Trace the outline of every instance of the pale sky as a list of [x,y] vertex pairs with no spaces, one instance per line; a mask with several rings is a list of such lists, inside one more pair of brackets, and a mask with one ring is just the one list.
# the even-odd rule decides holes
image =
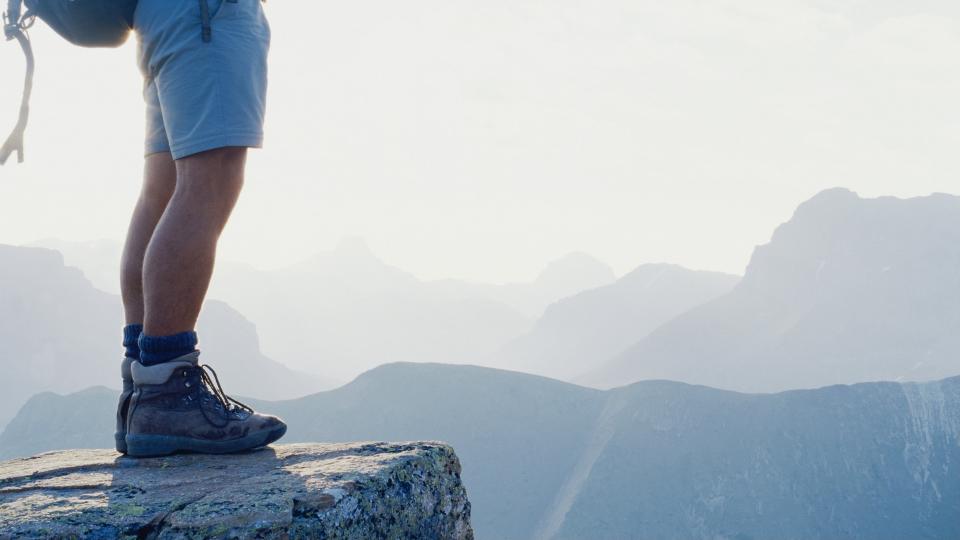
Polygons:
[[[796,205],[822,189],[845,185],[864,196],[957,193],[960,131],[960,8],[955,1],[621,0],[452,0],[313,2],[276,0],[264,4],[273,29],[266,149],[251,154],[246,190],[222,242],[221,257],[276,268],[332,247],[344,235],[362,236],[383,259],[425,278],[455,277],[486,281],[529,280],[550,260],[579,249],[610,263],[620,275],[641,263],[667,261],[691,267],[741,273],[754,246],[768,240],[774,227],[789,218]],[[0,167],[0,243],[18,244],[49,237],[71,240],[122,239],[139,184],[142,163],[143,109],[133,41],[120,50],[95,51],[73,48],[44,27],[33,31],[38,64],[25,164]],[[14,124],[23,62],[17,45],[0,42],[0,131],[4,138]]]

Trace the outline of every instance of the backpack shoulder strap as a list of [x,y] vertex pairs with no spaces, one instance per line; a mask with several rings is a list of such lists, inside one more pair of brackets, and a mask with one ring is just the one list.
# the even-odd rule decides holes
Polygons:
[[23,162],[23,139],[29,115],[29,103],[32,90],[35,63],[32,47],[26,31],[32,24],[34,18],[29,12],[21,20],[18,0],[10,0],[10,8],[4,15],[4,34],[8,41],[16,39],[24,53],[26,61],[26,70],[18,120],[16,125],[4,144],[0,149],[0,165],[4,165],[13,152],[17,152],[19,164]]

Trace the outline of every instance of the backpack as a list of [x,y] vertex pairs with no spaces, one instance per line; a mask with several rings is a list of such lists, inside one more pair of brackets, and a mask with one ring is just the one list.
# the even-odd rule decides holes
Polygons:
[[[54,31],[73,44],[86,47],[117,47],[126,42],[132,30],[137,0],[8,0],[8,9],[3,15],[4,35],[7,41],[18,40],[26,58],[26,73],[18,123],[0,150],[0,165],[4,165],[13,151],[18,153],[18,162],[23,163],[23,137],[29,113],[29,105],[34,69],[34,58],[27,31],[38,17],[48,24]],[[26,12],[22,14],[22,4],[26,5]]]

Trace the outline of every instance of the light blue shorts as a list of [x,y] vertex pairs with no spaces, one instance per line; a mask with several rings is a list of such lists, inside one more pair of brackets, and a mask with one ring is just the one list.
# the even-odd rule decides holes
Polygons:
[[[175,160],[204,151],[229,146],[262,147],[267,85],[267,59],[270,41],[270,29],[259,0],[140,0],[135,13],[134,26],[137,35],[139,66],[144,78],[144,99],[146,103],[146,154],[170,151]],[[209,43],[202,39],[201,2],[207,2],[211,30]]]

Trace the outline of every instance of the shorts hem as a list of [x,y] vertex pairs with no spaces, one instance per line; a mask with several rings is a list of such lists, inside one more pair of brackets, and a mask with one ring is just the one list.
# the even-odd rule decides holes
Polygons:
[[170,152],[170,148],[167,146],[147,146],[144,151],[144,157],[148,157],[148,156],[160,153]]
[[202,152],[219,148],[228,147],[236,147],[261,148],[263,143],[263,136],[258,134],[223,134],[182,145],[177,145],[170,149],[174,160],[181,159]]

